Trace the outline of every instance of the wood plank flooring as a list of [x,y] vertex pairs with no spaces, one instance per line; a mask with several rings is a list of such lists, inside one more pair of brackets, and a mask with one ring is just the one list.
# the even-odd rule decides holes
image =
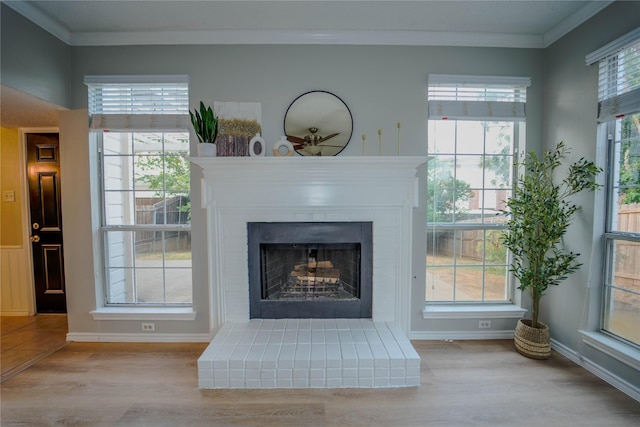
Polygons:
[[1,350],[0,369],[0,383],[48,356],[66,345],[67,323],[67,316],[63,314],[44,314],[36,316],[0,316],[0,346]]
[[516,353],[510,340],[483,341],[413,341],[421,359],[421,387],[394,389],[285,389],[263,390],[198,390],[196,360],[208,343],[166,344],[107,343],[72,343],[0,384],[0,423],[3,427],[64,425],[85,426],[276,426],[280,427],[351,426],[640,426],[640,404],[554,351],[548,361],[530,360]]

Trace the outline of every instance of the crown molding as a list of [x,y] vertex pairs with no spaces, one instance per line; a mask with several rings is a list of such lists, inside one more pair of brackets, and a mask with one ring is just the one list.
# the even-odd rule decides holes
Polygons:
[[71,45],[71,33],[68,28],[59,22],[32,5],[30,2],[20,1],[1,1],[6,5],[29,20],[68,45]]
[[576,13],[570,16],[543,34],[543,44],[545,48],[549,46],[586,21],[614,2],[615,1],[591,1],[583,7]]
[[544,48],[542,36],[535,35],[494,33],[446,32],[424,31],[353,31],[349,30],[331,31],[287,30],[210,30],[206,31],[135,32],[97,33],[80,32],[72,34],[70,44],[74,46],[100,46],[149,45],[213,44],[230,45],[252,44],[263,45],[269,44],[304,45],[383,45],[491,47],[524,48]]
[[591,1],[573,15],[543,34],[485,33],[438,31],[366,30],[359,31],[345,30],[320,31],[308,30],[201,30],[138,32],[72,32],[62,24],[26,1],[4,1],[2,2],[70,46],[96,46],[213,44],[230,45],[252,44],[261,45],[275,44],[296,45],[375,45],[481,47],[526,48],[545,48],[553,43],[612,3],[614,1]]

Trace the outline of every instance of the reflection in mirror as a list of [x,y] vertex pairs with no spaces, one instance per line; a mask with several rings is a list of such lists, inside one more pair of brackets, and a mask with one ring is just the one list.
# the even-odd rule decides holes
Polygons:
[[353,122],[350,110],[342,100],[329,92],[321,91],[313,91],[301,95],[293,101],[286,112],[284,124],[285,132],[288,141],[292,143],[296,152],[301,155],[308,156],[334,156],[341,152],[348,143],[351,137],[353,128]]

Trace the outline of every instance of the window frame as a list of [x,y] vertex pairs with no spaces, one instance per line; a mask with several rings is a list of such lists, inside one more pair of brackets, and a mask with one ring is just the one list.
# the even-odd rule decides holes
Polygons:
[[[480,102],[464,100],[460,101],[475,105],[471,108],[456,108],[450,97],[451,93],[445,91],[442,99],[447,99],[440,107],[428,97],[430,111],[436,107],[438,112],[453,113],[455,116],[438,117],[430,112],[428,120],[450,119],[480,122],[509,122],[513,123],[512,160],[512,178],[511,187],[505,190],[510,191],[515,183],[516,170],[519,157],[524,150],[526,121],[524,117],[524,104],[526,104],[526,89],[530,84],[530,79],[519,77],[462,76],[435,75],[433,79],[436,83],[476,87],[482,84],[488,88],[499,88],[513,91],[513,97],[509,102],[505,102],[509,107],[504,109],[497,101],[487,102],[487,107],[483,107]],[[496,318],[519,318],[524,314],[524,310],[517,306],[520,297],[516,293],[514,277],[508,271],[510,260],[508,250],[505,266],[507,273],[505,279],[505,300],[484,300],[484,276],[486,268],[493,266],[486,264],[486,258],[482,259],[483,279],[483,296],[481,301],[429,300],[425,296],[425,309],[422,314],[425,319],[462,317],[479,315]],[[449,223],[426,222],[427,233],[436,230],[481,230],[484,236],[486,231],[503,229],[504,227],[497,224],[485,223],[462,224],[456,221]],[[489,113],[504,114],[514,114],[508,117],[477,116],[485,111]],[[494,188],[483,182],[482,190]],[[482,157],[490,155],[483,149]],[[432,80],[430,75],[430,84],[428,93],[430,93]],[[462,116],[466,113],[467,117]]]
[[[425,298],[425,304],[439,304],[470,305],[474,304],[491,305],[514,304],[515,281],[508,271],[510,260],[510,256],[507,250],[507,257],[504,264],[487,263],[486,256],[473,266],[481,266],[482,270],[481,300],[455,300],[457,283],[454,280],[452,293],[454,300],[429,300]],[[466,223],[456,220],[455,214],[452,222],[431,222],[427,220],[426,226],[427,232],[452,231],[456,237],[459,232],[476,230],[483,233],[483,242],[486,242],[486,231],[497,231],[506,229],[506,223],[501,224],[488,222],[484,222],[484,215],[482,222]],[[504,300],[485,299],[485,273],[487,268],[501,266],[506,269],[505,288],[505,296]],[[512,179],[517,175],[516,166],[521,144],[520,138],[524,132],[524,128],[518,121],[513,121],[513,138],[511,160]],[[456,272],[459,267],[454,259],[453,265],[441,265],[452,269],[456,278]],[[483,180],[483,186],[479,189],[483,192],[498,189],[488,186]],[[454,250],[453,258],[459,258],[455,243],[458,239],[454,236]],[[515,182],[511,181],[511,187],[503,188],[507,192],[511,191]],[[452,156],[457,159],[458,153],[448,153],[443,156]],[[481,155],[485,158],[492,156],[485,151]],[[481,123],[486,121],[474,120],[473,122]],[[483,166],[483,175],[487,168]],[[483,246],[483,254],[487,247]],[[434,266],[428,264],[427,269]],[[481,154],[472,154],[474,157]],[[427,153],[430,157],[433,153]],[[457,175],[453,174],[456,180]]]
[[[105,152],[103,148],[103,135],[107,132],[129,133],[133,147],[134,134],[149,133],[162,134],[161,156],[163,161],[167,155],[165,145],[167,133],[185,133],[187,142],[185,153],[188,157],[190,135],[188,129],[188,76],[177,75],[166,76],[154,75],[152,76],[85,76],[85,84],[89,85],[90,111],[90,133],[95,135],[89,139],[95,143],[97,188],[99,195],[95,198],[98,204],[99,220],[95,250],[99,251],[99,256],[103,274],[100,283],[101,291],[97,309],[91,313],[95,320],[131,320],[148,319],[195,320],[193,308],[193,263],[180,269],[189,270],[191,295],[188,302],[167,302],[166,273],[167,267],[165,258],[166,254],[164,232],[186,232],[191,234],[191,223],[184,224],[107,224],[106,215],[107,204],[105,182]],[[162,232],[162,259],[161,266],[156,268],[162,270],[162,302],[139,302],[133,293],[133,299],[125,302],[115,302],[110,299],[111,289],[109,252],[107,234],[111,232],[129,232],[133,233],[137,231],[153,231]],[[111,84],[120,86],[161,85],[165,83],[183,88],[177,109],[174,103],[168,106],[168,110],[144,111],[139,115],[136,111],[104,112],[98,105],[95,116],[91,114],[93,89],[97,86],[105,87]],[[124,268],[129,270],[135,275],[136,266],[132,259],[137,256],[133,253]],[[165,201],[167,186],[163,182],[162,194]],[[191,185],[185,189],[191,199]],[[188,174],[191,175],[191,164],[188,164]],[[135,153],[131,152],[131,158],[135,157]]]
[[[100,201],[101,205],[100,214],[100,226],[99,230],[102,244],[102,256],[104,276],[104,288],[105,306],[124,307],[188,307],[193,305],[193,298],[189,303],[168,302],[151,302],[145,303],[137,302],[137,287],[135,277],[132,286],[133,302],[114,302],[111,298],[111,281],[110,276],[111,266],[109,260],[109,244],[107,234],[117,232],[130,232],[134,235],[138,232],[155,232],[159,233],[172,232],[184,232],[191,233],[191,224],[169,224],[165,223],[159,224],[108,224],[107,215],[108,204],[105,197],[108,192],[127,191],[119,190],[106,190],[105,185],[105,156],[103,142],[104,133],[97,134],[98,150]],[[163,258],[162,266],[163,298],[166,301],[167,288],[166,277],[167,270],[175,269],[175,267],[169,267],[165,265],[164,258],[165,253],[164,239],[161,239],[163,246],[162,250]],[[136,271],[145,269],[136,266],[136,254],[131,254],[132,261],[123,269],[131,269],[131,273],[135,276]],[[187,133],[183,131],[177,132],[162,132],[163,138],[166,133]],[[167,187],[163,185],[161,192],[166,195]],[[148,133],[131,131],[131,139],[135,139],[133,135],[137,133]],[[165,158],[166,152],[163,148],[161,157]],[[135,154],[123,156],[134,158]],[[192,273],[192,266],[188,268]],[[133,194],[137,193],[134,187]],[[193,293],[193,284],[191,286]]]
[[[604,231],[602,235],[603,242],[602,257],[603,262],[601,298],[599,320],[599,330],[608,337],[640,351],[640,343],[633,342],[606,329],[608,312],[607,305],[611,303],[611,294],[617,287],[611,282],[610,278],[615,272],[615,247],[617,242],[628,241],[640,244],[640,233],[617,231],[612,230],[616,212],[614,207],[617,202],[615,198],[619,195],[615,188],[619,184],[614,173],[616,166],[616,142],[615,138],[616,122],[623,119],[619,117],[605,121],[599,125],[603,130],[601,134],[606,145],[605,177],[605,187]],[[640,110],[629,114],[640,114]]]
[[[612,270],[610,250],[612,240],[619,236],[619,233],[609,233],[609,221],[612,215],[610,186],[614,184],[611,172],[615,166],[614,159],[615,146],[610,141],[609,133],[617,118],[629,114],[637,114],[640,110],[640,87],[631,88],[627,87],[623,92],[617,93],[617,88],[609,84],[603,84],[603,80],[610,84],[611,69],[606,68],[606,61],[613,59],[609,64],[617,65],[617,55],[624,49],[640,42],[640,27],[639,27],[587,55],[585,59],[587,67],[598,64],[600,69],[596,90],[598,94],[597,137],[596,141],[599,164],[604,170],[604,176],[601,182],[604,187],[596,201],[604,204],[604,208],[595,210],[594,233],[593,241],[598,250],[594,257],[595,262],[593,272],[596,276],[599,272],[600,283],[589,292],[596,302],[588,313],[589,324],[579,331],[583,343],[592,348],[636,370],[640,369],[640,347],[603,329],[604,317],[608,301],[606,285],[607,276]],[[637,61],[634,66],[640,65]]]

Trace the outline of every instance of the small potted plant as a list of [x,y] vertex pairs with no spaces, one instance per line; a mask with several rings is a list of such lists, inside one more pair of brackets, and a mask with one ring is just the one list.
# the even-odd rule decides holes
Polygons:
[[519,281],[518,289],[528,294],[532,300],[531,319],[520,319],[516,327],[514,338],[516,350],[525,356],[536,359],[547,359],[550,354],[550,336],[548,326],[538,320],[541,297],[545,294],[549,285],[558,285],[581,266],[577,259],[580,254],[565,250],[561,243],[574,215],[579,207],[569,201],[570,197],[584,190],[592,191],[599,187],[594,178],[602,171],[594,163],[583,158],[570,165],[567,175],[558,183],[554,179],[556,169],[562,164],[562,160],[570,150],[561,141],[554,150],[545,151],[541,160],[534,152],[530,152],[522,163],[523,173],[519,178],[511,196],[506,202],[509,217],[502,238],[512,257],[510,270]]
[[215,115],[211,107],[206,107],[201,100],[199,110],[197,109],[189,112],[192,124],[199,141],[198,148],[198,156],[216,156],[217,149],[215,143],[218,133],[218,119]]

